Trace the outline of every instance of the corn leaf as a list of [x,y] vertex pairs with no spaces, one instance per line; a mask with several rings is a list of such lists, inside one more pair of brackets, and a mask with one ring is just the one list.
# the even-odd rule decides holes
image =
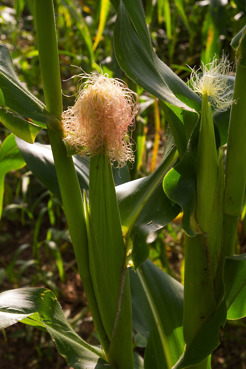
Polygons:
[[[170,169],[178,157],[176,148],[171,139],[167,139],[163,160],[159,167],[149,176],[129,182],[117,187],[116,191],[119,204],[122,225],[124,229],[124,234],[130,231],[141,215],[141,223],[145,229],[146,233],[152,232],[156,226],[155,219],[155,215],[153,219],[153,203],[152,201],[155,195],[155,191],[160,187],[163,177]],[[164,202],[167,206],[163,216],[169,219],[170,214],[173,214],[173,204],[166,200],[163,193]],[[158,204],[156,204],[155,210],[158,214]],[[151,217],[144,215],[149,213],[151,211]],[[163,209],[161,205],[161,199],[159,199],[160,208]],[[147,218],[152,221],[149,225],[148,222]],[[163,223],[160,221],[159,225]]]
[[[61,198],[56,174],[52,152],[50,145],[44,145],[39,143],[29,144],[22,140],[16,139],[19,148],[26,162],[30,169],[37,178],[53,193],[60,198]],[[75,166],[78,176],[81,188],[87,190],[88,190],[89,186],[89,160],[86,158],[74,157],[74,162]]]
[[[213,116],[215,127],[215,133],[218,132],[219,138],[220,141],[218,146],[222,146],[227,143],[229,124],[229,123],[231,108],[228,109],[224,111],[218,110],[214,112]],[[235,76],[227,76],[227,86],[228,84],[229,88],[227,91],[227,93],[234,90],[235,78]]]
[[144,12],[142,6],[141,1],[137,0],[133,2],[129,0],[125,0],[120,2],[117,19],[115,26],[114,37],[114,48],[119,65],[130,78],[157,97],[169,103],[187,110],[200,110],[200,98],[164,63],[157,57],[152,48],[150,38],[144,16]]
[[176,363],[182,354],[185,344],[182,331],[183,305],[183,286],[171,277],[155,266],[151,261],[147,260],[139,267],[138,272],[131,272],[131,287],[133,315],[133,328],[142,335],[147,338],[147,345],[144,358],[145,368],[148,369],[154,368],[159,369],[169,369]]
[[66,320],[60,305],[52,291],[42,288],[22,288],[6,291],[0,294],[0,329],[3,329],[18,322],[23,320],[30,325],[41,327],[46,329],[55,343],[59,352],[66,360],[69,365],[76,369],[95,369],[111,368],[111,366],[103,360],[103,354],[101,350],[88,344],[75,333]]
[[29,143],[33,143],[38,133],[41,129],[41,127],[28,120],[23,118],[12,111],[0,106],[0,122],[9,130],[15,135]]
[[[11,59],[11,55],[7,47],[1,44],[0,45],[0,88],[2,92],[4,100],[4,105],[10,109],[14,112],[24,117],[34,120],[36,125],[39,125],[38,121],[46,124],[53,118],[45,109],[44,104],[40,101],[30,92],[26,88],[19,80],[13,68],[12,60]],[[39,127],[44,128],[43,124]]]
[[187,150],[179,163],[166,174],[163,181],[163,188],[168,198],[175,202],[182,208],[183,212],[182,226],[186,233],[191,236],[194,236],[196,232],[195,227],[196,227],[195,220],[193,224],[192,221],[195,210],[196,198],[196,182],[195,171],[196,149],[197,132],[197,128],[195,128],[187,149]]

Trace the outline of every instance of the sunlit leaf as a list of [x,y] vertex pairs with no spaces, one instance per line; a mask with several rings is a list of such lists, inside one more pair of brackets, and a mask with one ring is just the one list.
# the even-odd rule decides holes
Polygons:
[[41,129],[42,128],[34,124],[30,121],[26,119],[23,119],[23,118],[12,111],[0,106],[0,122],[9,130],[18,137],[24,140],[29,143],[33,143],[38,133]]
[[205,45],[205,49],[202,53],[202,62],[205,64],[210,63],[214,57],[215,55],[218,59],[219,57],[221,48],[221,44],[219,40],[219,30],[216,28],[212,18],[210,14],[208,12],[206,19],[205,18],[204,31]]
[[93,45],[93,49],[94,51],[97,47],[102,37],[106,22],[107,17],[110,7],[110,0],[101,0],[100,15],[99,24],[97,34]]
[[225,293],[228,312],[227,313],[227,319],[232,319],[232,320],[244,318],[246,315],[246,254],[242,254],[226,258],[224,268],[224,275]]

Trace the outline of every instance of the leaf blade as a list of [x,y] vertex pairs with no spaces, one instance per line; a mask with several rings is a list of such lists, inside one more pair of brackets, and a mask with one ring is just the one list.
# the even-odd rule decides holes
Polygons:
[[65,358],[68,364],[73,366],[76,369],[112,368],[102,359],[102,352],[95,347],[89,345],[76,334],[69,325],[55,296],[51,291],[44,288],[21,288],[19,289],[6,291],[0,294],[0,312],[2,317],[1,321],[2,327],[6,327],[10,325],[10,317],[13,316],[12,324],[23,319],[30,317],[34,314],[38,313],[42,323],[55,342],[58,350]]

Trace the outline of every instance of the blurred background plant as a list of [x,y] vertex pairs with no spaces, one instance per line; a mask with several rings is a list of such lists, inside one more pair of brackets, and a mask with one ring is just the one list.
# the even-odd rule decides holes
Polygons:
[[[58,199],[47,191],[22,162],[16,168],[8,167],[4,173],[5,179],[4,186],[0,183],[0,192],[4,190],[2,215],[0,226],[0,277],[1,291],[13,288],[28,286],[44,286],[50,288],[56,293],[71,324],[89,343],[97,343],[97,337],[93,328],[85,297],[77,293],[81,286],[62,208]],[[154,171],[162,156],[168,122],[157,99],[136,85],[123,74],[116,61],[113,48],[113,30],[116,17],[115,9],[109,0],[56,0],[55,4],[62,82],[64,108],[73,104],[79,83],[78,75],[83,71],[100,70],[112,77],[124,79],[139,96],[140,108],[133,137],[136,144],[134,165],[130,168],[131,178],[139,178]],[[143,3],[147,21],[156,53],[163,60],[186,82],[190,73],[190,68],[211,61],[214,56],[220,57],[222,50],[234,61],[234,56],[230,44],[232,37],[245,25],[246,15],[245,1],[241,0],[204,0],[195,2],[190,0],[145,0]],[[19,77],[36,96],[42,100],[42,87],[35,36],[33,29],[32,0],[2,0],[0,4],[0,42],[6,45],[11,51],[14,65]],[[65,361],[57,355],[56,351],[45,333],[34,330],[30,327],[16,325],[0,336],[0,351],[1,361],[0,368],[39,368],[51,365],[55,368],[66,368]],[[184,235],[178,218],[156,237],[149,237],[149,256],[158,266],[177,279],[183,282],[183,251]],[[214,368],[243,368],[246,364],[245,352],[242,343],[246,336],[242,328],[245,324],[242,320],[239,325],[228,326],[221,337],[222,343],[214,357]],[[238,248],[245,252],[246,228],[244,210],[238,236]],[[1,150],[9,133],[2,125],[0,131]],[[41,131],[38,136],[38,140],[43,143],[47,142],[46,132]],[[135,341],[139,351],[143,350],[144,344],[138,336]],[[3,161],[0,150],[0,171],[3,176]],[[16,345],[7,346],[8,336]],[[230,339],[236,337],[237,345]],[[23,355],[15,355],[21,350]]]

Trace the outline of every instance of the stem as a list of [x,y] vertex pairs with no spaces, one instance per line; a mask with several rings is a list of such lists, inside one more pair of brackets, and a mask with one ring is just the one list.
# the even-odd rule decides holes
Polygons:
[[39,57],[42,76],[45,99],[47,110],[58,118],[57,124],[48,127],[48,132],[54,158],[58,181],[65,213],[79,271],[84,286],[88,301],[103,348],[108,347],[108,340],[102,324],[95,297],[89,269],[88,254],[87,237],[85,219],[81,191],[72,158],[67,156],[66,148],[62,140],[62,130],[60,121],[62,112],[62,100],[60,74],[56,34],[54,11],[52,0],[34,0],[34,14],[39,52]]
[[190,344],[195,337],[201,327],[216,309],[216,297],[214,292],[214,288],[211,263],[206,242],[206,237],[204,234],[193,237],[186,236],[185,249],[185,268],[184,291],[184,311],[183,316],[184,334],[185,340],[187,345]]
[[63,110],[62,101],[61,84],[59,64],[58,51],[56,33],[55,21],[53,4],[53,0],[41,0],[43,1],[34,0],[34,13],[36,29],[39,54],[39,58],[42,75],[45,100],[47,110],[59,119],[60,119]]
[[[246,139],[246,111],[245,96],[246,74],[246,30],[245,30],[241,39],[237,52],[238,63],[237,67],[234,91],[233,99],[234,103],[232,106],[230,119],[227,149],[227,153],[225,185],[224,206],[224,212],[225,216],[224,221],[224,234],[223,239],[225,255],[227,256],[232,255],[234,250],[238,224],[238,220],[240,216],[244,198],[246,178],[246,168],[245,164],[246,160],[246,147],[245,143]],[[229,239],[227,235],[231,235]]]

